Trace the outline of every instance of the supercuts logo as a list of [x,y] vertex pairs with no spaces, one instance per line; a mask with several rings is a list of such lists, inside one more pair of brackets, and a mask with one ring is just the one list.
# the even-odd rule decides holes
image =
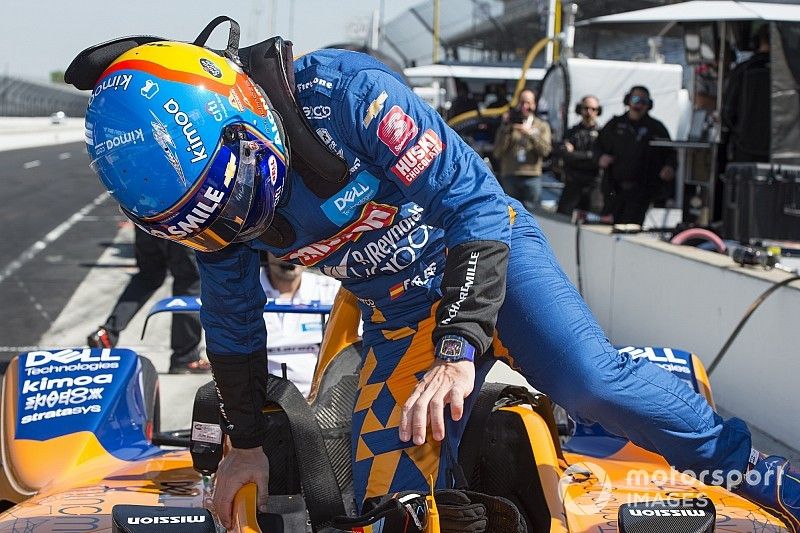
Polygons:
[[391,169],[394,174],[407,185],[413,183],[416,178],[429,167],[432,162],[438,155],[442,153],[446,145],[441,140],[434,130],[428,129],[423,134],[418,141],[405,152]]
[[365,232],[376,230],[390,226],[398,210],[398,207],[370,202],[364,206],[359,218],[335,235],[327,239],[300,248],[281,257],[284,260],[298,260],[306,266],[314,265],[334,253],[347,243],[355,241]]
[[110,350],[103,350],[99,356],[92,356],[90,349],[78,350],[67,349],[56,352],[42,351],[29,352],[25,357],[25,368],[40,366],[53,363],[60,364],[83,363],[118,361],[121,360],[119,356],[112,355]]
[[399,155],[409,142],[418,132],[418,127],[412,118],[407,115],[398,105],[394,105],[380,122],[378,128],[378,137],[395,155]]
[[132,78],[132,74],[120,74],[105,79],[94,88],[89,98],[89,105],[91,105],[94,99],[103,92],[109,89],[126,91]]
[[161,238],[184,238],[188,236],[199,232],[203,230],[203,226],[211,216],[219,209],[222,202],[227,192],[209,186],[191,211],[181,219],[166,227],[162,230],[148,229],[148,232],[154,236]]
[[175,123],[182,128],[183,134],[188,144],[186,151],[191,152],[192,156],[191,163],[195,163],[207,159],[206,150],[202,138],[198,135],[196,130],[187,113],[181,111],[178,102],[171,98],[163,105],[163,109],[172,116]]

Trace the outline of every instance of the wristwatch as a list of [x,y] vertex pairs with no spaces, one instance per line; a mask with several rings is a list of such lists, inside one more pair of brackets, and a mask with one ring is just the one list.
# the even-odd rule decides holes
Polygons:
[[476,350],[465,338],[455,335],[445,335],[438,340],[435,350],[435,354],[436,358],[447,362],[457,362],[465,360],[473,362],[476,354]]

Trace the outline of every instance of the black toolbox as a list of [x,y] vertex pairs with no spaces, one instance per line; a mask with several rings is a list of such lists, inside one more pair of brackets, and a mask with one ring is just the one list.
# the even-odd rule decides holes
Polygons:
[[763,239],[800,241],[800,166],[763,163],[729,163],[723,176],[724,189],[723,212],[723,237],[746,244]]

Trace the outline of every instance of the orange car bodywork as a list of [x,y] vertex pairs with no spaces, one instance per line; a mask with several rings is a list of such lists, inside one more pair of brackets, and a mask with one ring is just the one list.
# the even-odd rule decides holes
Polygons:
[[[167,451],[157,456],[135,461],[123,461],[106,452],[92,432],[79,432],[41,442],[14,438],[16,411],[16,359],[5,374],[2,415],[2,451],[3,475],[0,479],[0,498],[17,504],[0,515],[0,531],[111,531],[111,508],[117,504],[161,505],[199,508],[210,494],[202,478],[193,469],[188,450]],[[660,479],[654,474],[673,472],[661,457],[628,443],[609,456],[597,456],[565,452],[560,458],[546,421],[526,405],[501,407],[522,418],[528,435],[550,514],[552,532],[617,532],[617,511],[622,503],[643,500],[705,496],[713,500],[717,513],[717,532],[745,532],[784,531],[781,522],[749,502],[719,487],[706,486],[697,480],[673,474]],[[341,290],[327,327],[311,391],[311,402],[319,390],[320,378],[336,356],[358,339],[356,332],[360,315],[354,296]],[[251,484],[240,491],[235,506],[235,531],[256,532],[255,489]],[[695,356],[696,379],[700,390],[713,405],[708,379],[699,361]],[[642,482],[643,476],[630,476],[640,471],[652,479]]]

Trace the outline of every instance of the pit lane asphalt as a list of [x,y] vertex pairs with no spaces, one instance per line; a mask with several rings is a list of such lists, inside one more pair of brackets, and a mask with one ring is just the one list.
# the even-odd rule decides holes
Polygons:
[[[6,361],[18,352],[13,348],[35,345],[56,319],[75,290],[119,231],[118,225],[122,217],[88,167],[88,157],[83,143],[65,144],[0,152],[0,182],[3,188],[0,221],[2,228],[2,245],[0,251],[0,360]],[[120,254],[129,255],[129,250],[121,249]],[[85,215],[77,215],[83,208]]]
[[[133,231],[131,223],[120,213],[116,204],[106,193],[89,167],[84,142],[80,142],[0,152],[0,182],[3,188],[0,222],[2,241],[0,248],[0,362],[2,366],[18,353],[37,348],[58,348],[84,346],[89,332],[104,321],[129,278],[136,271],[133,256]],[[191,401],[197,388],[210,379],[210,375],[176,376],[166,374],[169,364],[169,317],[162,315],[151,318],[145,338],[140,338],[147,308],[158,299],[168,296],[171,284],[169,279],[120,336],[120,347],[128,347],[151,360],[160,374],[162,415],[162,429],[188,428],[191,417]]]

